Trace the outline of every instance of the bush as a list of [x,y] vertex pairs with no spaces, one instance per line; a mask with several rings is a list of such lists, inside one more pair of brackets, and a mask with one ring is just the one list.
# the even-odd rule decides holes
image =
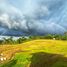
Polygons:
[[46,36],[45,34],[44,39],[53,39],[53,35],[49,34],[47,35]]

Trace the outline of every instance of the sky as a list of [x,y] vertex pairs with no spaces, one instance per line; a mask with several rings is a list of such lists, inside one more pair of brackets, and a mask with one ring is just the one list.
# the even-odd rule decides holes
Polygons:
[[67,32],[67,0],[0,0],[0,35],[39,35],[50,34],[48,33],[53,34],[64,34],[62,33]]

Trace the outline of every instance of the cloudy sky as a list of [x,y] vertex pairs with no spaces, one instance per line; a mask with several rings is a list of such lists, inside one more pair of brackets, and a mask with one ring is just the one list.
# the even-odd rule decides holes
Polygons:
[[41,35],[49,33],[54,34],[62,34],[67,31],[67,0],[0,0],[0,35],[34,35],[38,34]]

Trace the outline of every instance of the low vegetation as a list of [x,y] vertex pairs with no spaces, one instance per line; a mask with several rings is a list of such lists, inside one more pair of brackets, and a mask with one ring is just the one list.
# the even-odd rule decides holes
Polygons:
[[0,48],[0,67],[67,67],[67,33],[63,34],[65,35],[56,35],[58,34],[52,35],[50,34],[42,36],[32,36],[24,37],[24,36],[16,40],[13,40],[13,37],[11,37],[7,39],[4,38],[3,40],[0,40],[0,45],[1,43]]
[[67,67],[67,41],[55,40],[49,40],[39,39],[37,40],[30,41],[17,45],[0,45],[0,52],[1,50],[0,54],[7,58],[5,61],[0,61],[0,67]]

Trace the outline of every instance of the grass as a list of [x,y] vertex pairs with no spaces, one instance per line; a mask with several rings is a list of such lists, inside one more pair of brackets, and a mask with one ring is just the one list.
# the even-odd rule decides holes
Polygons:
[[34,41],[30,41],[22,44],[14,45],[0,45],[0,53],[3,53],[5,55],[3,56],[7,58],[7,60],[3,62],[0,61],[0,67],[67,67],[67,41],[55,40],[32,40]]

